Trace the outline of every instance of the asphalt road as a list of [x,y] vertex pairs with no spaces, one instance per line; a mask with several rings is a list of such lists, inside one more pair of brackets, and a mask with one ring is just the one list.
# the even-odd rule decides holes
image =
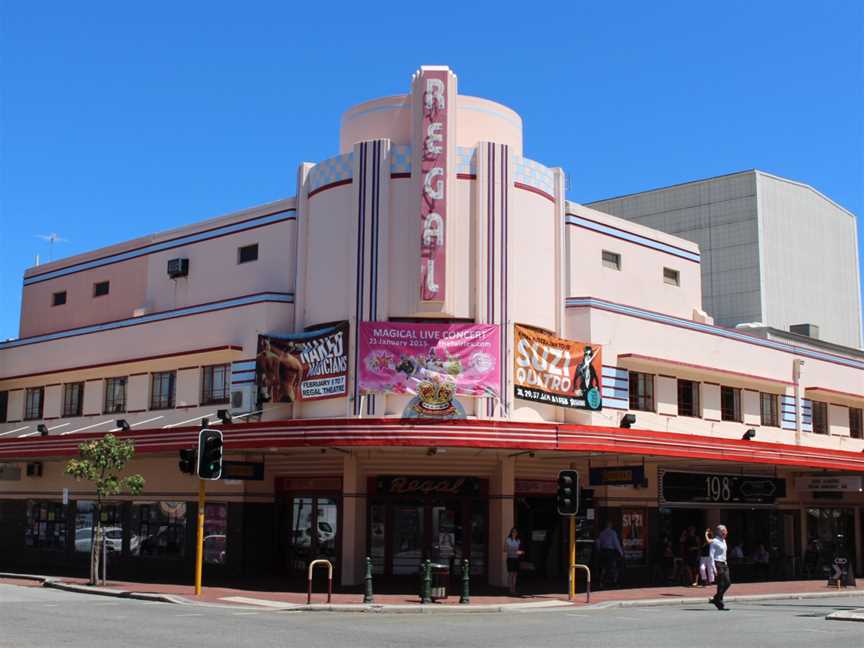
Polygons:
[[662,607],[462,614],[373,614],[269,611],[237,607],[200,607],[115,599],[45,589],[0,585],[0,646],[19,648],[54,646],[65,648],[88,647],[136,647],[183,648],[296,646],[306,648],[402,648],[406,646],[508,648],[634,647],[693,648],[701,646],[769,647],[856,646],[864,645],[864,623],[824,620],[825,615],[833,610],[864,607],[864,597],[760,602],[730,604],[731,612],[719,612],[707,604]]

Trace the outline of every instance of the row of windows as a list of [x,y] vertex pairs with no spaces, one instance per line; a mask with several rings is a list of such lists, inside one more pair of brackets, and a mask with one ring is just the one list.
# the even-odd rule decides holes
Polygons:
[[[629,376],[629,410],[655,412],[654,388],[654,375],[630,371]],[[678,416],[701,418],[700,387],[701,383],[677,378]],[[741,389],[721,385],[720,390],[721,421],[743,422],[741,403]],[[761,426],[780,427],[779,394],[759,392]],[[827,403],[812,401],[812,418],[813,432],[819,434],[828,434],[828,417]],[[849,421],[850,437],[859,439],[864,438],[862,434],[862,408],[849,408]]]
[[[242,264],[258,260],[258,243],[249,245],[242,246],[237,249],[237,263]],[[101,281],[93,284],[92,294],[94,298],[108,295],[110,291],[110,281]],[[63,290],[52,293],[52,306],[60,306],[67,304],[67,291]]]
[[[228,403],[230,394],[230,365],[222,364],[202,367],[201,396],[200,404],[204,405]],[[152,373],[150,381],[150,396],[149,409],[166,409],[175,407],[176,379],[176,371]],[[127,394],[128,376],[105,378],[103,414],[115,414],[125,412],[127,407]],[[77,417],[82,415],[85,385],[84,381],[63,384],[62,405],[62,417]],[[23,420],[38,420],[43,418],[44,402],[44,387],[27,388],[25,394]],[[0,422],[6,422],[7,416],[8,392],[0,392]]]
[[[615,270],[620,271],[622,267],[621,254],[605,250],[601,250],[601,262],[603,266]],[[663,280],[667,285],[680,286],[680,271],[671,268],[663,267]]]
[[[180,501],[157,501],[126,504],[114,503],[103,504],[100,516],[107,551],[138,557],[182,558],[186,552],[187,522],[187,503]],[[69,542],[73,542],[74,551],[85,553],[91,550],[95,532],[96,504],[92,501],[75,501],[66,506],[59,502],[28,500],[24,540],[26,546],[38,549],[65,551]],[[204,545],[204,558],[207,563],[224,564],[227,557],[227,505],[220,503],[205,504]],[[69,526],[74,517],[74,538],[69,537]]]

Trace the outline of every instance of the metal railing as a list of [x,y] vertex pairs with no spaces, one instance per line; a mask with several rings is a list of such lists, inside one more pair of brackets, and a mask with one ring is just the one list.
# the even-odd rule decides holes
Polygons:
[[316,565],[321,564],[325,564],[328,569],[328,582],[327,603],[330,603],[332,598],[332,587],[333,567],[331,561],[324,559],[317,559],[310,562],[308,570],[307,605],[311,604],[313,570]]

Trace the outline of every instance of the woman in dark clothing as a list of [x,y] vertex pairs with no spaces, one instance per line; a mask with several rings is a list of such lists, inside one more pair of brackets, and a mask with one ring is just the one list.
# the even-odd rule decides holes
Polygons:
[[684,557],[690,580],[691,586],[698,586],[698,578],[700,558],[700,544],[695,532],[695,527],[691,526],[687,528],[687,535],[685,541],[685,547],[686,553]]

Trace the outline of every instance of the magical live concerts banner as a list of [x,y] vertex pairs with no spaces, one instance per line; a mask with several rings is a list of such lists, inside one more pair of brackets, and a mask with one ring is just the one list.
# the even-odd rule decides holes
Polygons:
[[360,344],[358,375],[360,393],[364,395],[374,393],[415,394],[403,413],[405,418],[465,418],[465,411],[455,396],[500,398],[500,331],[498,325],[476,324],[451,324],[372,322],[361,322],[359,326]]
[[279,336],[259,335],[256,371],[259,391],[264,402],[283,402],[312,401],[343,396],[347,394],[348,359],[347,355],[348,323],[344,322],[337,325],[301,333]]
[[516,324],[514,328],[515,333],[514,356],[514,389],[516,398],[572,408],[598,410],[602,408],[601,385],[602,368],[601,347],[563,339],[544,332]]

